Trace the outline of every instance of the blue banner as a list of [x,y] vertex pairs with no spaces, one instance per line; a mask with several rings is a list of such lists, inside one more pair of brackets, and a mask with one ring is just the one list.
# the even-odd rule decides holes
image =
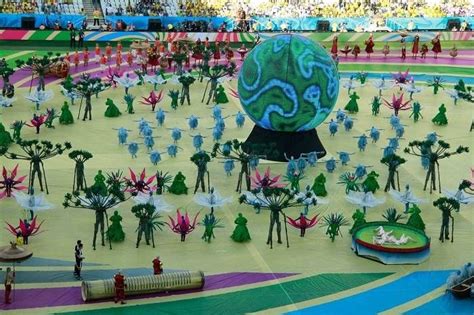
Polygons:
[[446,30],[447,26],[449,20],[453,19],[459,21],[460,23],[465,20],[466,20],[472,28],[473,25],[474,17],[453,17],[431,18],[418,17],[416,18],[388,18],[386,21],[386,25],[394,31],[407,28],[409,24],[412,20],[415,26],[415,30]]
[[41,14],[0,14],[0,28],[21,28],[21,21],[23,17],[35,17],[35,28],[39,28],[42,23],[48,28],[53,28],[56,21],[60,23],[61,28],[65,29],[69,21],[73,23],[74,27],[80,28],[83,21],[87,17],[80,15],[63,15],[47,14],[49,15]]

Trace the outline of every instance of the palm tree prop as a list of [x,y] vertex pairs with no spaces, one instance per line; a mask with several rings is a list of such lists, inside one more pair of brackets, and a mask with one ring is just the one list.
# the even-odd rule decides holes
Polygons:
[[102,81],[101,78],[96,77],[92,77],[88,74],[82,74],[77,82],[72,82],[67,79],[62,82],[63,87],[68,91],[72,91],[81,96],[81,102],[80,107],[78,113],[77,119],[79,119],[82,105],[82,100],[85,99],[86,104],[83,119],[84,122],[88,116],[89,120],[93,119],[92,118],[92,108],[91,99],[93,95],[99,96],[97,95],[104,91],[111,86],[110,84]]
[[215,143],[210,157],[225,160],[229,159],[240,162],[241,168],[239,174],[236,192],[241,193],[242,191],[243,180],[245,180],[246,190],[250,191],[251,187],[251,182],[250,178],[251,172],[250,163],[254,160],[265,157],[264,155],[258,155],[252,152],[258,151],[259,152],[271,153],[271,148],[270,146],[264,150],[255,150],[259,145],[250,145],[246,143],[240,141],[236,139],[228,141],[223,144]]
[[214,100],[218,84],[218,80],[226,76],[232,76],[236,71],[236,65],[233,61],[228,64],[222,64],[215,65],[210,67],[208,71],[202,72],[202,75],[208,78],[208,82],[207,82],[201,102],[203,102],[206,95],[209,84],[211,84],[209,90],[208,99],[206,104],[209,104],[211,100]]
[[16,60],[15,62],[18,68],[22,68],[32,72],[30,87],[30,91],[31,93],[32,84],[34,76],[37,75],[38,77],[38,85],[37,90],[45,91],[45,76],[49,73],[51,68],[55,63],[59,61],[60,53],[53,54],[52,52],[49,52],[41,58],[36,56],[29,57],[26,61],[24,60]]
[[339,235],[342,237],[342,233],[340,232],[340,228],[343,226],[349,225],[349,221],[345,218],[343,214],[337,213],[338,214],[332,213],[328,215],[323,217],[323,221],[322,226],[327,226],[326,235],[330,235],[329,236],[332,242],[334,242],[336,236]]
[[430,193],[436,190],[436,178],[438,178],[438,189],[441,194],[441,182],[439,166],[439,160],[455,155],[469,152],[469,147],[459,146],[455,151],[449,152],[450,144],[442,140],[434,141],[426,139],[428,140],[417,141],[413,141],[409,143],[407,148],[405,148],[404,152],[411,155],[426,158],[429,162],[429,164],[425,180],[424,189],[426,191],[428,183],[430,183]]
[[131,212],[139,219],[139,223],[136,231],[138,232],[137,239],[136,248],[138,248],[143,234],[145,237],[146,245],[150,245],[150,240],[151,240],[153,248],[155,248],[154,233],[157,229],[161,230],[165,223],[159,219],[161,218],[154,205],[147,203],[143,204],[139,204],[132,207]]
[[405,219],[406,217],[405,215],[397,213],[397,210],[394,208],[388,208],[382,216],[385,219],[389,222],[394,223],[395,223],[402,219]]
[[4,147],[0,147],[0,156],[4,155],[7,159],[18,160],[24,160],[29,161],[30,166],[29,171],[29,182],[28,187],[30,192],[34,187],[35,176],[37,175],[41,191],[43,191],[43,177],[44,179],[44,185],[46,189],[46,193],[49,194],[46,176],[43,161],[65,153],[63,152],[72,148],[71,144],[67,142],[60,144],[53,145],[50,141],[44,140],[41,141],[37,140],[21,140],[17,142],[23,153],[16,153],[10,152],[8,148]]
[[75,161],[75,163],[73,185],[72,191],[82,190],[83,192],[87,187],[85,174],[84,163],[94,156],[89,152],[84,150],[75,150],[69,153],[69,158]]
[[[108,173],[106,183],[107,192],[104,194],[94,186],[85,189],[83,195],[79,190],[65,195],[63,204],[64,208],[88,209],[95,211],[96,219],[94,226],[93,247],[94,251],[96,248],[96,240],[99,227],[101,235],[102,246],[105,246],[104,222],[107,226],[107,231],[109,227],[107,210],[116,207],[130,198],[132,196],[125,197],[125,191],[127,190],[126,181],[121,177],[122,173],[118,171],[114,173]],[[112,249],[112,245],[109,237],[109,248]]]
[[309,202],[313,205],[317,203],[316,198],[310,193],[297,195],[295,191],[277,186],[273,185],[269,186],[261,187],[258,186],[250,191],[241,195],[238,202],[253,206],[258,212],[262,209],[270,210],[270,220],[267,244],[273,249],[273,238],[272,240],[273,229],[276,223],[277,235],[277,242],[281,245],[281,230],[280,213],[284,217],[287,248],[289,244],[287,228],[287,217],[283,210],[294,207],[303,206]]

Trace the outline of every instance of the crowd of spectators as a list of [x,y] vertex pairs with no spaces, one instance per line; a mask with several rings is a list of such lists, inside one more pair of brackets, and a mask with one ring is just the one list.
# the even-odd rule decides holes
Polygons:
[[18,2],[12,1],[5,1],[1,4],[0,5],[0,13],[34,13],[39,11],[38,4],[33,0],[31,1]]
[[239,9],[243,9],[249,16],[280,17],[305,17],[310,16],[336,18],[372,16],[377,16],[381,18],[396,17],[433,17],[456,16],[474,16],[474,5],[472,0],[163,0],[159,1],[153,0],[138,0],[135,6],[131,6],[114,8],[110,5],[107,14],[126,15],[164,16],[169,15],[169,7],[175,5],[173,12],[178,16],[212,16],[236,17]]
[[19,14],[26,13],[30,14],[34,13],[53,14],[85,14],[82,5],[82,1],[80,7],[77,3],[74,7],[73,4],[73,0],[42,0],[38,0],[38,2],[34,0],[4,0],[0,5],[0,13],[12,13]]

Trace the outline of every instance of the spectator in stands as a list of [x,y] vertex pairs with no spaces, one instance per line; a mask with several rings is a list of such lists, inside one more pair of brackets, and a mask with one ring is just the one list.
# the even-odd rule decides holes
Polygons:
[[119,20],[118,20],[115,26],[115,29],[118,31],[124,31],[126,29],[126,25],[121,19]]
[[97,6],[93,12],[93,19],[94,21],[93,25],[96,26],[96,25],[99,26],[100,24],[100,20],[99,22],[100,16],[101,15],[99,10]]
[[132,23],[128,24],[128,25],[126,30],[129,31],[135,31],[135,27],[133,23]]
[[68,21],[67,24],[67,30],[74,30],[74,26],[71,21]]
[[84,19],[82,23],[81,28],[82,30],[86,30],[88,25],[87,19]]
[[123,9],[121,5],[118,6],[120,7],[118,7],[116,12],[115,15],[119,16],[123,15]]
[[54,30],[60,30],[61,28],[59,21],[60,20],[56,20],[53,27]]

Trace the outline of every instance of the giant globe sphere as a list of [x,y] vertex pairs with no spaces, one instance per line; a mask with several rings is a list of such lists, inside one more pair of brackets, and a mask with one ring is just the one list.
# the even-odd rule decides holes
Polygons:
[[238,90],[241,103],[245,111],[255,124],[262,128],[276,131],[293,132],[301,132],[313,129],[324,121],[331,112],[336,102],[339,89],[339,78],[336,66],[330,55],[318,44],[302,36],[289,34],[275,36],[261,43],[252,49],[242,66],[238,80]]

